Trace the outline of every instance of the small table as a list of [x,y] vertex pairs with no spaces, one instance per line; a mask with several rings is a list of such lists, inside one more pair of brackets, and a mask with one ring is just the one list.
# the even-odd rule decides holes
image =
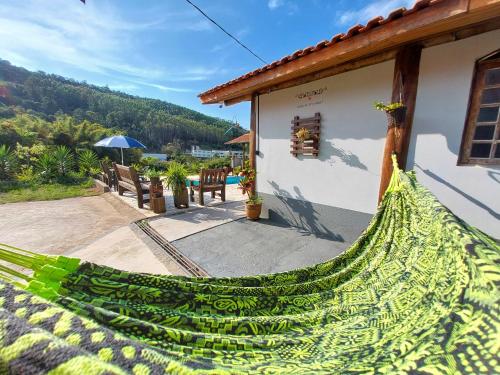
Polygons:
[[162,213],[166,212],[165,199],[165,197],[161,196],[163,197],[151,197],[150,202],[150,206],[154,213]]

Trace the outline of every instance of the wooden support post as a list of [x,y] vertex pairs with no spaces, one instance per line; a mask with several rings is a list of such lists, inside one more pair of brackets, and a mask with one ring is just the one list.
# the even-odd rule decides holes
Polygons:
[[[249,160],[250,168],[256,169],[256,124],[257,118],[256,114],[257,108],[256,103],[257,99],[257,95],[253,93],[251,103],[250,130],[249,154]],[[252,194],[255,193],[255,183],[252,190]]]
[[380,202],[388,186],[393,171],[391,155],[396,152],[399,167],[406,170],[406,165],[416,101],[420,61],[422,46],[418,45],[411,45],[403,47],[397,52],[395,62],[391,102],[402,102],[407,108],[405,119],[397,128],[393,127],[388,127],[387,132],[383,157],[381,172],[381,178],[379,192],[379,202]]

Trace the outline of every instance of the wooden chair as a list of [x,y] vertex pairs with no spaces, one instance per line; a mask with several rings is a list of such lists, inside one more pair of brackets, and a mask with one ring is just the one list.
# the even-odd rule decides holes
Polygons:
[[118,191],[119,195],[123,195],[124,191],[127,190],[132,192],[136,194],[139,208],[143,208],[145,202],[149,202],[149,198],[145,198],[144,195],[147,194],[149,195],[150,188],[149,184],[145,182],[141,182],[139,176],[136,171],[133,167],[129,167],[113,163],[113,167],[115,171],[116,176],[118,185]]
[[213,198],[215,198],[216,192],[220,190],[220,196],[222,201],[225,201],[226,189],[227,168],[222,168],[220,169],[202,169],[200,172],[198,186],[194,186],[191,182],[190,187],[190,194],[191,202],[194,202],[194,192],[198,190],[199,200],[199,204],[204,205],[203,193],[207,192],[211,192]]
[[110,189],[114,187],[115,187],[115,181],[112,170],[111,169],[109,165],[104,161],[100,161],[101,169],[102,169],[100,175],[102,181],[106,184],[107,184]]

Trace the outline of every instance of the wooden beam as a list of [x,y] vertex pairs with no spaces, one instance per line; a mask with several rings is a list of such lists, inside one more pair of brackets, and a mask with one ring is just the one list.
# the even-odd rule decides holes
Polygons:
[[426,39],[421,42],[421,45],[425,48],[431,47],[442,44],[456,41],[491,31],[495,30],[500,29],[500,17],[498,17],[489,21],[477,24],[458,30],[442,34]]
[[[257,108],[257,99],[258,97],[255,93],[252,97],[251,103],[250,124],[250,131],[249,154],[249,160],[250,168],[256,169],[256,132],[257,112],[256,114]],[[256,190],[256,182],[252,188],[252,196]],[[257,175],[254,180],[257,181]]]
[[449,32],[457,31],[475,24],[486,22],[498,17],[500,10],[500,0],[449,0],[439,1],[428,7],[382,25],[366,31],[299,58],[286,62],[271,69],[260,72],[241,80],[237,80],[225,86],[200,94],[201,101],[205,104],[218,103],[223,101],[240,97],[256,92],[264,90],[271,85],[275,85],[337,65],[414,43]]
[[[380,63],[394,59],[398,50],[397,48],[365,57],[327,68],[323,70],[302,76],[277,84],[266,87],[257,91],[260,94],[264,94],[279,90],[297,86],[317,80]],[[420,42],[423,48],[433,47],[442,44],[456,41],[494,30],[500,29],[500,16],[490,21],[482,22],[462,29],[433,36]],[[251,94],[235,97],[223,103],[227,106],[233,105],[245,101],[251,101]]]
[[391,102],[402,102],[407,108],[405,119],[398,127],[388,126],[383,157],[381,172],[381,178],[379,192],[379,202],[380,202],[388,186],[393,171],[392,160],[392,154],[395,153],[397,157],[399,167],[405,171],[410,140],[417,93],[420,60],[422,48],[421,44],[402,47],[397,53],[395,62]]
[[223,101],[224,105],[225,106],[229,106],[245,101],[251,101],[253,95],[249,94],[247,95],[246,95]]
[[324,78],[361,68],[380,63],[394,59],[396,54],[397,50],[392,50],[372,56],[371,56],[328,68],[323,70],[293,79],[279,84],[274,85],[262,90],[258,90],[259,94],[269,93],[275,91],[300,85]]

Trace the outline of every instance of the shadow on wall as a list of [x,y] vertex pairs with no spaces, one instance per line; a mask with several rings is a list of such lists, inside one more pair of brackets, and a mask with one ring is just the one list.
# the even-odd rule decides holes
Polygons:
[[[455,128],[451,128],[441,125],[439,121],[440,118],[447,118],[448,114],[447,113],[439,112],[440,113],[433,118],[429,118],[415,115],[409,149],[407,159],[407,169],[413,169],[416,164],[415,158],[418,136],[429,135],[442,135],[449,151],[456,156],[457,160],[460,150],[462,139],[463,125]],[[436,140],[431,140],[431,142],[436,142]],[[422,148],[422,144],[420,144],[420,148]]]
[[[317,159],[321,161],[325,161],[332,166],[338,161],[342,162],[348,166],[358,168],[364,170],[368,170],[367,166],[363,163],[362,163],[357,155],[348,150],[346,150],[340,147],[336,147],[333,142],[325,141],[321,141],[318,158]],[[312,157],[310,156],[304,156],[299,154],[297,157],[300,161],[301,160]],[[263,153],[259,152],[259,156],[263,157]]]
[[344,149],[340,147],[336,147],[333,142],[326,141],[322,142],[318,159],[321,161],[327,161],[331,165],[335,164],[338,159],[343,163],[350,167],[358,168],[364,170],[368,170],[367,166],[361,162],[358,156],[350,151]]
[[[421,168],[417,163],[414,164],[425,174],[435,180],[446,186],[450,189],[459,194],[472,203],[486,211],[497,220],[500,220],[500,214],[492,209],[488,206],[470,195],[461,190],[441,177],[437,175],[430,170]],[[499,173],[493,172],[494,175]],[[494,179],[496,180],[496,178],[490,175]]]
[[281,189],[277,183],[273,181],[268,181],[274,190],[274,194],[281,202],[288,212],[283,212],[279,209],[272,209],[275,211],[276,217],[272,217],[274,212],[270,212],[271,218],[280,222],[280,218],[285,217],[289,218],[288,224],[292,226],[297,227],[306,231],[304,234],[307,235],[311,233],[317,236],[317,237],[339,242],[344,242],[344,238],[339,234],[333,232],[320,223],[317,211],[316,211],[311,203],[306,201],[300,190],[296,185],[293,189],[296,195],[294,196],[289,192],[287,190]]

